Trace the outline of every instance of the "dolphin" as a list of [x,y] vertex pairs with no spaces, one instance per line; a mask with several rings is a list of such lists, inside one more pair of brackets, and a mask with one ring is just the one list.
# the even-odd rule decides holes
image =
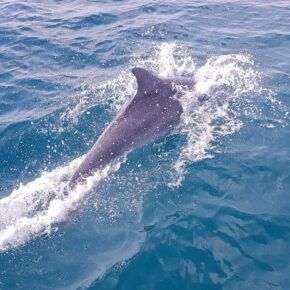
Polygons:
[[77,182],[91,175],[98,169],[104,168],[107,164],[120,157],[129,151],[153,141],[158,137],[164,134],[177,125],[180,121],[181,115],[183,112],[182,106],[179,100],[182,93],[176,86],[181,86],[188,90],[193,88],[194,84],[193,79],[187,78],[160,78],[154,75],[150,72],[142,68],[135,67],[131,70],[137,81],[137,93],[121,110],[104,131],[87,154],[82,162],[73,175],[69,183],[69,187],[73,188]]

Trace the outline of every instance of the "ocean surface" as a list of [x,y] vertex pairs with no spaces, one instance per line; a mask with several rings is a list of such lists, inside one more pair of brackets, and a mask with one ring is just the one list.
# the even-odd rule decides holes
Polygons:
[[[290,114],[290,4],[289,0],[191,1],[103,1],[1,0],[0,5],[0,289],[105,289],[257,289],[288,290],[290,286]],[[194,90],[185,92],[180,100],[184,111],[180,125],[168,134],[147,145],[128,154],[121,162],[117,162],[96,173],[69,193],[66,189],[68,181],[86,153],[119,110],[136,92],[137,85],[131,70],[135,66],[143,67],[162,77],[185,76],[192,78],[195,83]],[[197,99],[206,97],[201,104]]]

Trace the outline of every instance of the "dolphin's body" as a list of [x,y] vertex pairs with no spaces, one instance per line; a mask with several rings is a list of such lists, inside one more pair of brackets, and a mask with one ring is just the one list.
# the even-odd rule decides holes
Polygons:
[[133,68],[132,72],[136,77],[138,86],[137,93],[124,107],[102,134],[88,153],[83,161],[73,175],[68,186],[72,187],[81,179],[91,175],[93,171],[102,168],[115,159],[121,156],[125,153],[152,141],[178,124],[183,111],[180,103],[178,99],[181,93],[176,89],[176,85],[180,85],[189,89],[193,87],[193,80],[188,78],[161,79],[155,76],[146,70],[139,68]]

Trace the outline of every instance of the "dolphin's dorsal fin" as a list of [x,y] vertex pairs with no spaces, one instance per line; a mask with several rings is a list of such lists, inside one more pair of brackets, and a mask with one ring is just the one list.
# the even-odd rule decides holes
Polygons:
[[132,73],[133,73],[137,80],[138,89],[138,93],[145,93],[146,95],[146,92],[150,91],[150,88],[153,88],[159,81],[160,83],[160,79],[152,74],[152,73],[142,68],[141,68],[136,67],[132,69]]

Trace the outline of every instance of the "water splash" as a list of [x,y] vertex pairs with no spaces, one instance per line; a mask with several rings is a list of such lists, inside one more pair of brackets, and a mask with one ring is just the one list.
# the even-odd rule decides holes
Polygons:
[[[71,99],[69,100],[75,103],[67,109],[61,116],[61,120],[63,121],[60,126],[66,121],[77,123],[80,116],[86,112],[90,108],[96,106],[108,106],[111,111],[115,113],[120,110],[123,105],[136,94],[137,86],[136,80],[131,71],[132,67],[143,67],[162,77],[193,75],[196,64],[190,52],[183,46],[173,43],[164,43],[150,49],[141,57],[133,59],[129,65],[118,73],[118,75],[114,78],[99,84],[92,82],[88,82],[79,87]],[[57,130],[63,129],[64,128],[57,128]]]
[[77,185],[75,189],[67,191],[67,181],[79,165],[83,157],[80,157],[65,166],[57,168],[50,172],[43,172],[40,177],[25,185],[20,184],[19,188],[13,190],[10,195],[0,200],[0,251],[4,251],[11,248],[24,244],[33,237],[43,234],[50,234],[55,228],[56,224],[66,221],[69,214],[78,208],[85,195],[99,182],[105,178],[110,173],[119,169],[120,162],[109,166],[91,176],[83,183]]
[[[68,123],[73,128],[81,116],[94,106],[102,106],[115,114],[136,92],[136,81],[130,71],[133,66],[142,66],[163,77],[173,76],[185,76],[192,77],[195,82],[195,87],[193,91],[184,92],[181,101],[184,111],[181,124],[177,130],[177,134],[183,134],[186,138],[186,144],[180,148],[179,157],[172,161],[171,167],[176,170],[168,182],[168,186],[180,186],[185,175],[187,164],[213,157],[222,145],[223,138],[240,130],[248,120],[258,120],[266,127],[274,127],[278,124],[283,125],[289,119],[289,115],[282,103],[275,99],[275,94],[262,86],[263,75],[255,68],[255,64],[251,56],[244,54],[215,56],[208,59],[204,65],[198,66],[188,49],[175,43],[164,43],[150,49],[142,57],[134,59],[127,68],[123,69],[115,78],[97,85],[90,82],[83,85],[78,89],[73,97],[74,102],[61,115],[54,127],[57,132],[71,129],[63,124]],[[0,200],[0,250],[4,250],[21,245],[38,235],[52,232],[58,223],[65,221],[68,214],[79,206],[89,191],[112,171],[117,171],[120,164],[110,166],[88,178],[84,184],[80,184],[72,191],[67,193],[66,189],[67,181],[83,158],[78,158],[67,165],[57,168],[51,172],[43,172],[40,177],[31,182],[16,189],[8,196]],[[262,117],[268,115],[267,122]],[[269,124],[269,116],[273,117]]]
[[181,133],[186,135],[187,139],[187,144],[181,149],[179,158],[174,165],[178,177],[169,184],[172,186],[179,186],[183,179],[187,162],[195,162],[207,158],[212,158],[214,155],[215,144],[220,141],[222,137],[232,134],[240,130],[243,125],[241,107],[246,112],[250,111],[253,112],[254,107],[253,103],[247,97],[251,94],[260,94],[262,90],[261,83],[261,74],[254,69],[254,62],[250,56],[238,54],[239,55],[230,55],[216,56],[209,58],[205,64],[197,69],[194,76],[195,84],[193,92],[184,92],[182,102],[184,113],[182,117]]

